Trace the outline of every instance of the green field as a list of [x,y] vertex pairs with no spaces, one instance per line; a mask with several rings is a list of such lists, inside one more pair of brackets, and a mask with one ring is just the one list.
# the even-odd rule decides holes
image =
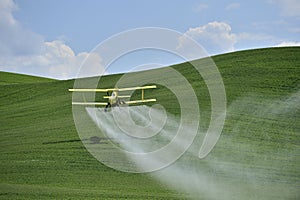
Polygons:
[[[152,174],[133,174],[121,172],[106,167],[89,154],[81,142],[75,128],[72,113],[72,95],[67,89],[73,87],[74,80],[61,81],[8,73],[0,71],[0,143],[1,153],[0,160],[0,199],[185,199],[189,198],[204,199],[300,199],[300,47],[286,47],[249,50],[214,56],[212,58],[218,67],[223,78],[227,96],[227,115],[224,128],[220,139],[212,152],[203,160],[191,159],[193,153],[188,153],[179,160],[177,165],[184,169],[184,164],[191,162],[193,171],[200,174],[201,181],[187,184],[190,174],[184,174],[185,170],[181,170],[182,174],[166,175],[166,182],[156,177],[165,170]],[[195,89],[200,103],[201,117],[201,131],[206,131],[210,115],[210,100],[206,86],[188,62],[173,67],[185,76]],[[171,114],[179,115],[178,104],[166,88],[161,87],[149,93],[149,97],[155,97]],[[101,87],[112,87],[122,74],[105,76],[101,80]],[[194,189],[188,185],[193,184]]]

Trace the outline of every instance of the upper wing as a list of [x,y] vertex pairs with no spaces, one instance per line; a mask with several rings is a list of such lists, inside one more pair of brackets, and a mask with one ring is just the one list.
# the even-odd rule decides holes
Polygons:
[[133,90],[148,89],[155,88],[158,86],[154,85],[149,85],[151,86],[146,86],[136,87],[122,88],[118,89],[118,91],[129,91]]
[[69,89],[70,92],[106,92],[113,91],[117,91],[117,89]]
[[120,91],[129,91],[133,90],[148,89],[155,88],[158,86],[154,85],[150,85],[150,86],[133,87],[125,88],[115,88],[99,89],[69,89],[70,92],[103,92]]
[[[152,85],[148,86],[135,87],[123,88],[116,88],[98,89],[69,89],[69,91],[74,92],[101,92],[120,91],[127,91],[138,90],[142,90],[142,95],[140,100],[137,100],[125,101],[126,104],[134,104],[150,102],[154,102],[157,100],[155,99],[144,99],[144,89],[147,89],[156,88],[156,85]],[[101,102],[72,102],[73,105],[99,105],[99,106],[103,105],[107,105],[107,103]],[[130,98],[130,96],[128,95],[119,95],[118,98]],[[108,96],[103,96],[104,99],[111,98]]]

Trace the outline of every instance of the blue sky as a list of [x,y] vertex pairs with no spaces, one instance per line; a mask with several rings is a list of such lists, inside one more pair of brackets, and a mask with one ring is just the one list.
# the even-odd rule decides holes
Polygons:
[[[120,1],[114,0],[108,1],[88,0],[84,1],[78,0],[14,0],[0,0],[0,70],[64,79],[75,77],[82,61],[89,55],[91,50],[101,42],[114,35],[126,30],[143,27],[159,27],[172,29],[188,35],[193,38],[203,46],[210,55],[218,54],[245,49],[280,46],[300,46],[300,0],[283,0],[219,1],[215,0],[163,1],[154,0],[148,1],[134,0]],[[137,53],[136,57],[139,62],[131,62],[135,59],[134,55],[116,63],[113,70],[107,72],[110,73],[126,72],[136,65],[144,63],[141,57],[148,57]],[[154,62],[160,62],[164,65],[171,64],[177,61],[171,56],[162,55],[163,59],[158,59]],[[146,62],[151,62],[149,58],[160,57],[148,52],[144,55],[149,55]],[[101,62],[101,55],[96,55],[95,62]]]

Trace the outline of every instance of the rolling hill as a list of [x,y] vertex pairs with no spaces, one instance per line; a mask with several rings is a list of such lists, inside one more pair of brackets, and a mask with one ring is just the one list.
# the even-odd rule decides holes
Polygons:
[[[0,174],[0,199],[152,199],[184,199],[188,198],[209,199],[300,199],[300,193],[300,47],[287,47],[285,48],[271,48],[250,50],[230,53],[212,57],[219,69],[223,79],[227,96],[227,115],[223,132],[214,150],[205,159],[193,162],[194,169],[199,169],[209,180],[199,183],[199,191],[194,193],[183,185],[187,185],[183,178],[174,176],[175,186],[155,178],[154,174],[133,174],[120,172],[107,167],[96,160],[85,148],[78,137],[72,115],[72,94],[68,92],[68,88],[73,88],[74,80],[61,81],[8,73],[0,71],[0,147],[1,151]],[[205,130],[208,125],[210,110],[209,94],[203,82],[188,62],[171,66],[184,75],[194,88],[199,99],[202,118],[201,129]],[[170,92],[165,87],[148,94],[156,97],[169,113],[179,114],[178,104],[174,98],[169,102]],[[105,76],[101,80],[101,87],[111,87],[123,74]],[[188,160],[191,155],[187,155],[180,161]]]

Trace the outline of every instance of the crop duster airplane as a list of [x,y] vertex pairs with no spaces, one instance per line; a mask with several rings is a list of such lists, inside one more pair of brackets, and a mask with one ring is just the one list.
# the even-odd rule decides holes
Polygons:
[[[96,89],[69,89],[70,92],[106,92],[108,96],[103,96],[104,99],[108,99],[108,101],[106,102],[72,102],[72,105],[90,105],[105,106],[105,110],[106,112],[109,107],[113,107],[118,106],[122,104],[128,104],[126,105],[135,104],[152,102],[156,102],[156,99],[145,99],[145,94],[144,90],[148,89],[152,89],[156,88],[156,85],[150,85],[148,86],[135,87],[123,88],[116,88]],[[126,95],[119,95],[119,92],[129,91],[133,91],[135,90],[141,90],[141,99],[135,100],[124,101],[124,99],[129,98],[132,96]]]

